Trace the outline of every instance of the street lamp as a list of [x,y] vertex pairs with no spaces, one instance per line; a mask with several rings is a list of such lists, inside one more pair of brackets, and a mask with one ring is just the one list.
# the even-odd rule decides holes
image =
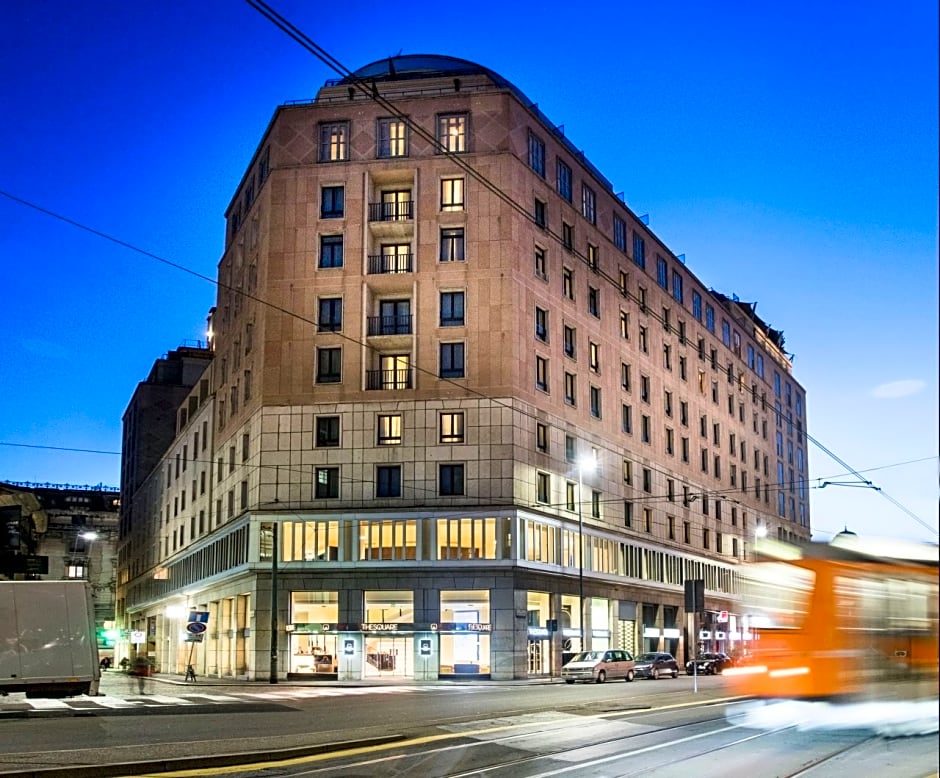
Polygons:
[[579,484],[578,500],[579,538],[578,570],[579,578],[579,604],[581,643],[581,651],[587,650],[586,641],[584,595],[584,548],[583,525],[583,475],[585,471],[592,473],[596,470],[597,464],[596,459],[592,456],[582,456],[577,461]]

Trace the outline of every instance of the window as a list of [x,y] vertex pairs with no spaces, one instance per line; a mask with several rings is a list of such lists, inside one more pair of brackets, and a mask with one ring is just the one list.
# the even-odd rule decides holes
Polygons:
[[622,474],[624,483],[631,486],[633,482],[633,463],[627,459],[622,459]]
[[596,519],[600,519],[600,509],[602,493],[596,490],[592,490],[591,497],[591,516]]
[[549,448],[549,432],[548,425],[538,422],[536,424],[536,449],[544,453],[548,452]]
[[623,339],[629,340],[629,313],[622,310],[620,312],[620,334]]
[[540,356],[536,356],[536,388],[542,391],[548,392],[548,360]]
[[564,375],[564,398],[566,403],[570,405],[576,405],[576,375],[566,372]]
[[440,232],[440,262],[464,261],[464,228],[442,228]]
[[571,358],[575,358],[576,354],[576,330],[572,327],[565,325],[563,329],[563,346],[565,355]]
[[589,287],[588,292],[588,309],[590,314],[600,319],[600,294],[599,289],[593,287]]
[[596,224],[596,196],[594,191],[586,185],[582,184],[582,214],[586,220],[592,224]]
[[601,418],[601,389],[592,385],[590,388],[590,411],[593,418]]
[[673,269],[672,276],[672,290],[673,298],[680,304],[684,302],[683,279],[682,275]]
[[657,254],[657,282],[663,289],[668,289],[668,266],[666,260]]
[[647,444],[651,442],[651,417],[648,415],[642,415],[641,420],[641,441]]
[[702,298],[699,292],[693,290],[692,297],[692,309],[693,317],[700,322],[702,321]]
[[593,372],[598,373],[600,368],[600,347],[597,343],[589,342],[589,367]]
[[322,416],[316,418],[316,447],[336,447],[340,445],[340,420],[339,416]]
[[646,327],[641,325],[639,328],[639,345],[640,351],[644,353],[648,353],[648,331]]
[[461,378],[465,376],[465,360],[464,343],[459,342],[455,343],[440,343],[440,378]]
[[374,257],[369,257],[370,265],[369,272],[389,273],[393,274],[410,272],[412,268],[412,256],[410,243],[402,244],[381,244],[381,255],[374,259],[379,263],[373,268]]
[[547,225],[547,204],[544,202],[536,198],[534,204],[534,212],[533,217],[537,226],[544,229]]
[[573,226],[563,222],[562,227],[562,242],[565,248],[570,251],[573,249],[574,235]]
[[707,330],[713,333],[715,332],[715,313],[712,305],[706,303],[705,310],[705,323]]
[[467,114],[443,114],[438,116],[437,125],[437,137],[439,145],[444,152],[461,153],[468,151],[467,134]]
[[321,188],[321,218],[342,218],[344,215],[344,186],[326,186]]
[[318,328],[318,332],[336,332],[342,330],[342,298],[320,298],[319,303]]
[[641,400],[646,403],[650,403],[651,386],[651,382],[649,377],[645,375],[641,375],[640,392]]
[[634,262],[641,268],[645,268],[645,241],[638,233],[634,232],[633,235],[633,244]]
[[402,443],[402,417],[398,414],[383,415],[377,416],[377,445],[397,445]]
[[413,205],[412,194],[410,190],[387,190],[381,192],[381,203],[370,205],[370,220],[385,221],[407,221],[413,219]]
[[339,498],[339,468],[335,467],[319,467],[315,469],[315,478],[314,497],[318,499],[331,498]]
[[442,496],[456,496],[464,494],[464,464],[441,464],[439,467],[439,494]]
[[396,118],[384,118],[378,120],[378,142],[377,157],[384,158],[404,157],[408,155],[408,130],[406,122],[402,119]]
[[722,319],[722,340],[725,346],[730,348],[731,344],[731,330],[729,322],[726,320]]
[[319,125],[319,140],[318,161],[325,162],[344,161],[348,159],[349,122],[332,122]]
[[440,443],[463,443],[465,438],[464,425],[464,412],[442,412],[440,415]]
[[534,267],[535,275],[543,279],[547,278],[545,250],[539,247],[536,247],[534,253]]
[[628,392],[632,391],[631,382],[631,366],[626,363],[621,363],[621,385],[624,390]]
[[559,158],[556,163],[556,189],[559,195],[569,202],[572,202],[572,172],[570,167]]
[[664,411],[667,417],[672,417],[673,413],[673,394],[669,391],[664,391]]
[[343,235],[323,235],[320,239],[320,247],[319,268],[339,268],[343,266]]
[[537,472],[537,492],[536,497],[538,503],[547,504],[550,502],[550,474],[542,472]]
[[574,282],[573,271],[569,268],[563,268],[562,282],[563,290],[563,296],[570,300],[574,300]]
[[622,431],[626,434],[632,434],[632,406],[623,403],[622,408],[622,417],[621,421]]
[[394,465],[392,466],[377,466],[376,471],[376,497],[401,497],[401,465]]
[[599,250],[597,246],[588,243],[587,250],[587,263],[589,268],[597,274],[599,267]]
[[528,159],[530,168],[540,176],[544,178],[545,174],[545,144],[540,138],[531,132],[528,133]]
[[565,487],[565,497],[567,510],[572,512],[576,511],[576,492],[577,484],[570,482],[566,482]]
[[616,246],[622,251],[626,251],[626,222],[620,217],[616,215],[613,218],[613,239]]
[[536,307],[535,316],[535,335],[537,339],[547,343],[548,337],[548,313],[546,310]]
[[565,435],[565,456],[567,462],[574,462],[576,458],[576,442],[574,437],[570,435]]
[[371,335],[393,335],[410,334],[412,330],[411,300],[379,300],[379,317],[369,317],[367,333]]
[[440,295],[440,326],[444,327],[457,326],[463,326],[465,322],[464,292],[442,292]]
[[462,211],[464,208],[464,178],[446,178],[441,180],[441,210],[445,212],[454,211]]
[[317,350],[317,366],[316,383],[337,383],[341,381],[342,352],[340,348],[321,348]]

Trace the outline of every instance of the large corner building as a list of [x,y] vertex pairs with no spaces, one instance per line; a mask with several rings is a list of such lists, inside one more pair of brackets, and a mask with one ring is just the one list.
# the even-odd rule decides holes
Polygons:
[[[148,430],[150,400],[133,414],[134,441],[170,439],[154,465],[125,467],[118,606],[132,653],[146,653],[160,671],[254,678],[320,676],[352,681],[387,676],[418,680],[452,677],[520,678],[556,673],[570,653],[587,647],[671,651],[681,659],[701,646],[738,652],[749,634],[735,610],[736,566],[750,555],[756,532],[790,540],[809,539],[805,393],[794,379],[782,335],[756,316],[755,305],[709,290],[624,203],[601,173],[513,84],[483,66],[443,56],[401,56],[377,62],[320,89],[315,100],[278,107],[226,211],[227,229],[211,330],[206,370],[168,392],[176,404],[168,435]],[[704,613],[685,613],[685,582],[704,581]]]

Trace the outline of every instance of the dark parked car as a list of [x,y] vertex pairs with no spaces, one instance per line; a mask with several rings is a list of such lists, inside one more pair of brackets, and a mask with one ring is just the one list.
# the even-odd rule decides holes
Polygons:
[[734,662],[730,656],[721,652],[707,652],[700,655],[695,659],[686,663],[686,671],[688,675],[698,674],[699,675],[708,675],[719,674],[725,669],[733,666]]
[[674,678],[678,677],[679,670],[677,661],[671,654],[660,652],[643,653],[635,658],[635,673],[637,678],[649,678],[655,680],[668,675]]

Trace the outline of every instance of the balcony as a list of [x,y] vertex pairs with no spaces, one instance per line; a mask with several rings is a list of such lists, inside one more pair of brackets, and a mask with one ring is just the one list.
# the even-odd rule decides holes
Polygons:
[[413,368],[408,367],[388,370],[370,370],[366,371],[366,390],[384,390],[411,389],[413,386]]
[[400,314],[391,316],[371,316],[367,318],[367,336],[373,336],[404,335],[411,335],[413,315],[409,314]]
[[392,222],[409,221],[413,219],[413,200],[404,200],[402,201],[369,203],[369,222]]
[[372,255],[368,256],[368,266],[367,270],[368,274],[393,274],[410,273],[413,269],[413,254],[408,254],[400,255]]

